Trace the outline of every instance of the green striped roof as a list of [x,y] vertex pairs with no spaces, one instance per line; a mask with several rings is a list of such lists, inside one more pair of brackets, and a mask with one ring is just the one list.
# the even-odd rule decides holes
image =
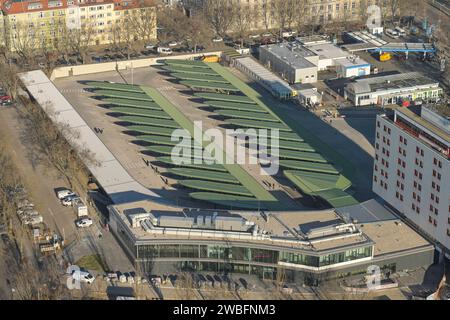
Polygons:
[[[301,160],[315,162],[323,163],[327,163],[327,160],[323,158],[320,154],[311,152],[296,151],[281,149],[279,151],[279,155],[280,159],[286,159]],[[270,149],[268,149],[267,152],[270,153]]]
[[222,101],[235,102],[251,104],[256,104],[251,99],[245,96],[241,96],[230,94],[210,93],[194,93],[195,96],[208,100],[215,100]]
[[216,113],[223,116],[231,118],[250,119],[265,121],[274,122],[279,122],[279,120],[275,118],[271,115],[267,113],[258,113],[246,111],[234,110],[217,110]]
[[224,101],[217,100],[217,101],[212,100],[210,101],[205,101],[204,103],[209,106],[213,108],[217,108],[231,110],[239,110],[253,112],[263,113],[267,113],[267,112],[257,105],[255,105],[244,103],[240,103]]
[[186,67],[174,65],[169,65],[165,66],[162,66],[161,68],[168,71],[172,73],[184,73],[195,74],[214,75],[218,75],[216,72],[210,69],[198,68]]
[[281,131],[286,131],[290,132],[291,130],[289,127],[284,124],[280,122],[274,122],[262,121],[246,119],[229,119],[225,122],[239,127],[246,128],[251,128],[272,129],[278,129]]
[[[172,156],[173,152],[173,147],[171,146],[150,146],[145,148],[145,150],[146,150],[164,155]],[[194,158],[202,160],[201,162],[203,162],[203,160],[215,160],[213,157],[209,158],[202,155],[203,156],[197,157],[197,156],[195,152],[193,152],[189,155],[186,155],[186,158],[190,158],[188,157]],[[187,170],[183,168],[181,168],[184,170]]]
[[[293,150],[311,152],[315,152],[315,150],[308,144],[304,142],[291,141],[283,140],[279,139],[279,148],[282,149]],[[265,144],[263,141],[258,141],[259,145],[271,146],[270,145],[271,141],[272,140],[268,139]]]
[[175,164],[172,159],[171,157],[158,157],[156,160],[163,163],[170,165],[178,166],[181,167],[185,167],[201,169],[214,171],[227,172],[227,171],[222,165],[218,164],[206,165],[208,164],[196,164],[192,162],[191,163]]
[[139,108],[143,109],[162,110],[161,107],[154,102],[148,101],[141,101],[124,99],[114,98],[106,98],[101,100],[113,106],[124,107]]
[[179,124],[172,120],[143,117],[135,116],[121,116],[116,119],[127,122],[137,124],[156,126],[157,126],[176,129],[180,128]]
[[296,185],[305,193],[309,194],[321,191],[333,189],[339,189],[344,191],[350,187],[351,183],[348,179],[341,175],[338,175],[323,173],[290,170],[289,170],[284,171],[285,176],[289,179]]
[[[126,127],[127,130],[141,133],[146,134],[152,134],[166,136],[172,136],[173,132],[173,128],[168,128],[156,126],[152,126],[146,125],[148,126],[142,125],[131,125]],[[189,134],[188,132],[185,133]]]
[[248,191],[245,187],[238,185],[234,185],[226,183],[215,182],[211,181],[195,180],[181,180],[177,182],[186,187],[194,189],[221,193],[238,195],[245,196],[252,196],[252,193]]
[[228,81],[223,79],[223,78],[216,76],[204,74],[186,73],[172,73],[171,76],[179,79],[188,80],[193,80],[210,82],[217,83],[229,83]]
[[242,196],[211,192],[195,192],[188,194],[194,199],[204,201],[233,208],[252,209],[265,209],[264,202],[259,201],[255,198]]
[[171,119],[171,118],[168,114],[163,111],[155,110],[151,110],[138,108],[116,107],[112,107],[108,110],[118,113],[129,115],[141,116],[146,117],[165,119]]
[[233,86],[233,85],[225,83],[218,83],[202,81],[182,80],[184,81],[180,81],[180,84],[196,89],[204,89],[217,90],[221,90],[234,92],[238,92],[241,91]]
[[166,59],[164,62],[168,65],[177,65],[189,67],[200,68],[205,68],[209,69],[211,68],[202,61],[192,60],[171,59]]
[[147,101],[153,101],[153,99],[148,96],[149,95],[143,94],[130,92],[111,90],[106,90],[98,89],[100,90],[95,90],[95,93],[98,95],[107,97],[118,98],[134,100]]
[[[171,137],[167,136],[153,135],[138,135],[135,140],[137,141],[141,141],[154,144],[162,145],[175,146],[180,144],[180,141],[173,141],[172,142]],[[194,147],[197,148],[201,148],[203,147],[196,143],[194,143]],[[190,144],[186,146],[191,146],[191,144]]]
[[317,172],[321,172],[333,174],[337,174],[340,172],[339,171],[335,169],[333,165],[326,163],[316,163],[304,161],[292,160],[280,160],[279,162],[280,166],[285,168],[306,171]]
[[220,172],[216,172],[205,170],[190,168],[168,168],[168,172],[184,177],[204,180],[215,181],[227,183],[240,184],[240,182],[235,177],[228,173]]
[[133,85],[117,83],[102,82],[96,81],[90,81],[86,83],[86,85],[94,88],[101,89],[111,90],[124,91],[130,92],[143,93],[142,89],[138,86],[137,85]]

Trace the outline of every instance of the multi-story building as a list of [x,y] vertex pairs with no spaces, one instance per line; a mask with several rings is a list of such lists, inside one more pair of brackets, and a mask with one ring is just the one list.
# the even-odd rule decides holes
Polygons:
[[434,249],[430,243],[393,215],[391,211],[373,200],[337,210],[290,212],[237,212],[214,210],[163,208],[155,202],[145,200],[109,206],[109,225],[131,260],[140,270],[159,275],[183,270],[201,272],[255,274],[264,279],[276,279],[277,273],[284,272],[287,282],[314,285],[321,281],[350,276],[362,277],[367,274],[368,267],[379,268],[383,275],[407,269],[426,267],[433,263]]
[[[79,38],[88,45],[108,44],[119,39],[128,39],[131,29],[135,30],[132,37],[136,40],[147,40],[156,38],[156,11],[152,0],[141,1],[135,0],[10,0],[4,1],[0,0],[0,8],[1,12],[0,19],[1,26],[4,30],[5,42],[8,48],[13,51],[33,50],[39,48],[49,48],[59,46],[63,40],[73,40]],[[133,25],[139,23],[143,25]]]
[[446,106],[436,107],[423,107],[398,108],[392,116],[378,115],[376,126],[375,158],[373,176],[373,191],[439,244],[438,248],[446,247],[446,254],[450,259],[450,107]]
[[[377,0],[301,0],[290,2],[278,0],[238,0],[235,6],[240,5],[248,8],[252,15],[252,20],[249,29],[254,30],[265,30],[276,29],[280,27],[280,21],[286,21],[285,27],[297,27],[299,23],[304,24],[319,24],[330,23],[338,21],[356,21],[361,19],[365,10],[366,6],[361,4],[377,3]],[[208,0],[185,0],[182,5],[190,12],[198,12],[204,8]]]

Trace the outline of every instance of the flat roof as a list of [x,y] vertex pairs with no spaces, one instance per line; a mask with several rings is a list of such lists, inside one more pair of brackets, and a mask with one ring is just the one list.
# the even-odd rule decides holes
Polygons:
[[342,216],[350,221],[355,219],[359,223],[367,223],[383,221],[394,220],[399,219],[394,214],[391,209],[377,201],[372,199],[365,202],[355,205],[336,209],[336,212]]
[[19,74],[19,76],[29,92],[54,122],[66,124],[69,127],[79,132],[79,136],[76,140],[68,137],[68,141],[76,148],[87,149],[94,155],[95,163],[87,162],[85,164],[96,178],[102,187],[114,203],[134,201],[145,198],[160,198],[160,196],[146,188],[129,175],[125,169],[87,124],[84,120],[56,87],[41,70],[37,70]]
[[433,85],[439,85],[439,82],[431,79],[417,72],[411,72],[407,73],[403,73],[383,76],[371,77],[370,78],[358,79],[347,85],[353,88],[356,94],[367,93],[381,91],[386,91],[398,89],[413,88],[418,86]]
[[[311,211],[274,212],[264,212],[265,218],[258,211],[250,211],[200,210],[192,210],[184,209],[184,216],[194,217],[199,216],[211,216],[215,214],[223,216],[241,217],[258,226],[258,230],[263,230],[270,236],[251,239],[232,239],[227,237],[211,236],[204,234],[200,236],[193,233],[189,233],[189,240],[209,242],[225,241],[230,245],[232,241],[250,243],[257,245],[269,245],[287,249],[297,249],[312,252],[317,252],[333,250],[344,250],[348,247],[374,244],[374,253],[375,257],[407,250],[426,249],[434,248],[430,243],[407,225],[403,223],[398,219],[382,219],[371,222],[353,224],[358,232],[339,232],[326,235],[323,231],[339,225],[343,226],[348,223],[337,210],[332,209]],[[132,203],[126,203],[113,206],[123,222],[135,236],[137,241],[156,240],[163,240],[181,241],[187,238],[180,235],[172,234],[154,234],[146,232],[142,227],[131,228],[130,220],[126,215],[149,212],[157,212],[161,209],[150,201],[139,201]],[[162,208],[164,214],[180,214],[180,211],[168,211]],[[352,210],[357,211],[354,205]]]
[[444,140],[450,143],[450,134],[449,134],[437,126],[426,120],[412,111],[408,108],[398,108],[394,110],[396,111],[395,112],[399,113],[416,122],[420,125],[431,131]]
[[310,50],[298,45],[286,43],[282,43],[280,44],[273,44],[259,47],[271,53],[281,60],[292,66],[292,67],[297,69],[312,68],[317,67],[312,62],[308,61],[305,57],[318,56]]
[[365,66],[370,66],[370,64],[366,61],[359,57],[349,58],[351,57],[347,57],[345,58],[341,58],[336,60],[335,63],[339,65],[341,65],[346,68],[358,67]]
[[283,80],[277,76],[272,72],[268,70],[263,66],[251,58],[248,57],[240,58],[235,60],[240,63],[244,66],[249,70],[255,74],[265,83],[271,87],[275,92],[284,94],[288,94],[292,93],[292,90],[288,84],[288,83]]
[[347,57],[350,53],[346,52],[335,45],[331,43],[320,43],[318,44],[307,44],[304,46],[319,56],[320,59],[338,59]]

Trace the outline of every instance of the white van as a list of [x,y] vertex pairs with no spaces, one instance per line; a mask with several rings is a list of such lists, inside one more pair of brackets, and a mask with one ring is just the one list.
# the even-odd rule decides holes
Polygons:
[[402,37],[406,36],[406,31],[403,29],[399,27],[397,27],[393,30],[397,32],[400,37]]
[[157,52],[162,54],[171,55],[173,53],[172,49],[171,49],[167,47],[158,47],[157,50]]
[[69,189],[62,189],[58,191],[57,192],[57,196],[59,200],[61,200],[66,197],[69,196],[76,194],[71,190]]
[[399,37],[399,35],[397,31],[390,29],[386,29],[385,32],[386,35],[394,39],[400,38]]
[[92,283],[94,282],[95,278],[95,277],[88,272],[85,271],[75,270],[71,275],[72,278],[77,281],[91,284]]

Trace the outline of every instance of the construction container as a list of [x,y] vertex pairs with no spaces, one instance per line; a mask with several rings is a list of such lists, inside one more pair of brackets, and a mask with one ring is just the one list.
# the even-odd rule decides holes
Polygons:
[[220,62],[220,60],[219,56],[215,55],[210,55],[206,56],[203,56],[202,59],[203,62],[209,62],[216,63]]

